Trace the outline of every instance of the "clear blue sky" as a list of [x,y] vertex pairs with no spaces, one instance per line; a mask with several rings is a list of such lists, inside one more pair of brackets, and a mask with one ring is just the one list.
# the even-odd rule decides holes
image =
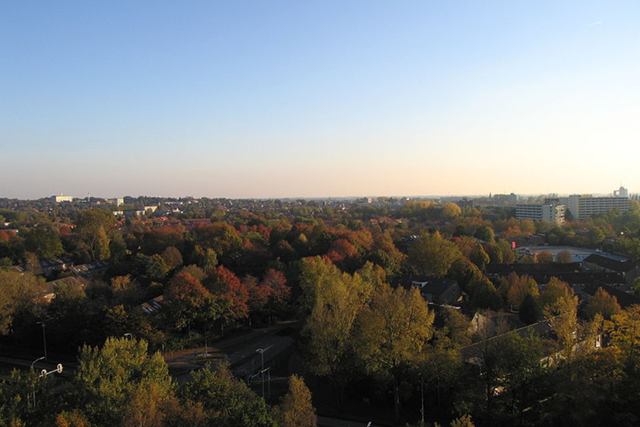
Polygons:
[[239,0],[219,1],[24,1],[0,2],[0,197],[37,198],[62,193],[78,196],[166,195],[246,198],[384,195],[453,195],[497,193],[607,193],[621,185],[640,193],[640,1],[312,1]]

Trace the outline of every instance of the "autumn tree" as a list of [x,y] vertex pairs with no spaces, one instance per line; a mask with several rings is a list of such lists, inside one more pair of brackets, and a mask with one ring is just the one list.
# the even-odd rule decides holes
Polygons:
[[230,225],[223,222],[218,222],[216,223],[200,227],[193,230],[193,236],[196,243],[205,248],[212,249],[217,255],[222,256],[226,255],[232,251],[240,249],[243,242],[236,229]]
[[191,325],[196,321],[214,318],[217,318],[217,306],[215,300],[209,291],[195,278],[188,273],[177,273],[169,282],[164,292],[164,299],[168,318],[172,324],[179,328],[183,328]]
[[296,375],[289,376],[289,391],[283,397],[280,404],[274,410],[274,418],[278,423],[280,427],[313,427],[317,425],[315,409],[311,400],[311,393],[305,384],[303,379]]
[[374,233],[374,241],[372,249],[366,257],[366,261],[370,261],[380,266],[385,270],[387,277],[392,278],[399,274],[406,257],[403,253],[398,250],[391,237],[388,233]]
[[562,281],[555,277],[552,277],[547,284],[542,293],[540,297],[540,304],[543,309],[547,308],[551,306],[560,299],[566,299],[572,297],[574,293],[573,289],[565,282]]
[[443,204],[442,213],[442,215],[444,219],[453,219],[461,215],[462,212],[460,208],[457,204],[450,202]]
[[573,262],[573,259],[570,252],[567,250],[563,250],[557,253],[556,262],[561,263],[569,263]]
[[225,325],[246,318],[249,314],[249,308],[247,304],[249,299],[249,294],[247,289],[237,276],[234,273],[223,266],[219,266],[213,270],[205,281],[204,285],[216,298],[220,308],[221,329],[223,330]]
[[428,310],[427,305],[417,289],[406,290],[400,287],[394,290],[389,286],[385,286],[376,290],[370,305],[362,310],[358,319],[358,325],[356,333],[356,354],[369,371],[391,379],[393,384],[394,398],[394,406],[398,417],[400,412],[400,403],[399,384],[401,368],[404,364],[417,361],[422,350],[433,334],[432,325],[435,316]]
[[515,255],[510,243],[506,240],[501,239],[496,242],[502,253],[503,263],[508,264],[512,264],[515,260]]
[[344,271],[352,272],[357,269],[360,263],[360,254],[356,248],[346,239],[338,239],[332,243],[327,254],[328,258],[337,265]]
[[357,274],[353,275],[343,273],[326,258],[315,257],[302,260],[300,282],[302,292],[300,308],[304,321],[301,333],[306,343],[305,347],[307,354],[306,362],[311,372],[322,377],[327,377],[335,388],[338,405],[341,405],[341,393],[344,383],[348,376],[344,369],[344,360],[350,348],[354,325],[359,312],[369,300],[373,288],[371,284],[366,282]]
[[464,256],[477,266],[480,270],[484,270],[485,266],[491,259],[484,249],[482,245],[472,238],[467,236],[452,239],[457,245]]
[[535,262],[538,263],[551,263],[553,262],[553,258],[552,254],[548,251],[542,251],[535,254]]
[[472,421],[472,419],[470,415],[465,415],[463,416],[452,421],[451,420],[450,426],[453,427],[475,427],[475,425]]
[[578,305],[578,297],[574,295],[568,295],[557,299],[557,300],[544,308],[543,314],[549,321],[558,339],[558,347],[561,351],[564,360],[571,364],[574,352],[574,348],[579,336],[579,327],[577,315]]
[[530,295],[536,299],[539,295],[538,286],[534,279],[529,276],[519,276],[513,272],[508,275],[508,276],[500,278],[500,289],[512,309],[518,308],[522,303],[526,296],[526,295]]
[[445,275],[455,260],[461,256],[460,250],[454,243],[442,238],[440,234],[436,233],[423,235],[414,241],[409,250],[409,262],[422,274],[434,274],[440,277]]
[[593,298],[589,302],[586,309],[586,313],[587,319],[592,320],[596,314],[602,315],[604,319],[609,320],[615,315],[621,313],[621,308],[617,301],[616,297],[609,294],[602,288],[598,288]]
[[261,282],[261,286],[265,287],[268,291],[267,293],[268,297],[267,304],[269,321],[270,325],[276,317],[281,316],[289,310],[291,295],[291,287],[287,285],[287,280],[283,272],[273,269],[268,269]]
[[611,339],[611,344],[621,350],[625,358],[635,361],[640,354],[640,305],[634,305],[612,316],[612,321],[608,326],[608,332]]
[[162,252],[161,256],[168,268],[172,270],[182,265],[183,264],[183,260],[181,252],[174,246],[169,246]]
[[176,227],[165,226],[143,233],[141,247],[142,252],[148,255],[159,254],[170,247],[179,248],[183,248],[184,240],[184,230]]

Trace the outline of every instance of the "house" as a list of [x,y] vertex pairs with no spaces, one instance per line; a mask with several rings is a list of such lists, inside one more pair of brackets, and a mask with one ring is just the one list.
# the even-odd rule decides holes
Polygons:
[[597,254],[592,254],[584,260],[585,268],[620,274],[625,278],[627,284],[631,284],[637,277],[640,277],[640,263],[628,260],[619,260]]
[[[467,363],[479,366],[484,363],[484,356],[488,350],[493,346],[500,346],[500,340],[512,334],[517,334],[523,337],[533,336],[538,337],[541,341],[543,349],[543,355],[539,363],[549,366],[555,364],[562,356],[563,347],[559,343],[556,335],[552,328],[550,320],[543,320],[543,321],[519,328],[484,340],[460,349],[460,353],[463,361]],[[599,335],[588,341],[583,338],[574,343],[572,348],[572,352],[579,353],[585,351],[599,350],[602,345],[602,336]]]
[[163,306],[163,299],[165,298],[161,295],[140,305],[139,308],[146,314],[156,316],[154,315],[158,315]]
[[640,305],[640,297],[626,292],[620,289],[615,287],[609,286],[603,283],[593,283],[585,285],[580,290],[592,298],[600,287],[610,295],[616,298],[618,303],[623,310],[633,305]]
[[98,278],[102,277],[108,268],[109,264],[106,260],[102,260],[91,263],[74,266],[69,269],[73,275],[83,278],[87,279]]
[[462,297],[462,291],[456,280],[433,277],[414,277],[410,279],[410,283],[411,287],[418,288],[425,299],[430,302],[438,304],[451,304],[456,302]]
[[473,316],[468,329],[470,334],[474,335],[479,335],[485,337],[491,337],[524,327],[525,325],[519,318],[518,314],[502,312],[496,312],[489,310],[484,310],[480,311],[477,311]]
[[55,297],[59,287],[64,286],[84,288],[86,284],[83,280],[77,277],[70,276],[65,278],[60,279],[44,283],[40,286],[39,290],[40,294],[39,296],[41,300],[47,303],[51,302]]

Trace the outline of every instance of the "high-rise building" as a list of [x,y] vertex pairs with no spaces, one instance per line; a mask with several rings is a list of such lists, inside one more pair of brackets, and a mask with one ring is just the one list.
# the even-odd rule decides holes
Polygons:
[[614,191],[614,197],[593,197],[590,195],[573,195],[569,196],[569,201],[568,208],[575,220],[583,220],[592,216],[592,215],[605,213],[611,210],[617,210],[622,213],[627,212],[629,208],[628,190],[621,186],[619,190]]
[[548,221],[560,224],[564,223],[565,215],[565,206],[556,204],[530,205],[520,204],[516,206],[516,219],[530,219],[536,221]]

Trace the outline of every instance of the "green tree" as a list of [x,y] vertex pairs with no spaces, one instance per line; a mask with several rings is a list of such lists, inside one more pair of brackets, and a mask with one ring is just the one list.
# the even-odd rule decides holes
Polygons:
[[117,232],[114,228],[115,224],[115,218],[112,213],[106,210],[98,209],[88,209],[78,213],[76,220],[76,232],[87,246],[90,255],[92,260],[102,260],[110,258],[109,244],[113,235]]
[[[84,346],[80,352],[79,365],[74,382],[70,389],[71,398],[94,425],[123,425],[132,419],[137,420],[147,419],[154,422],[139,425],[151,426],[158,425],[155,420],[165,417],[160,408],[173,397],[173,384],[168,372],[168,368],[161,354],[157,353],[149,356],[147,352],[147,343],[143,340],[129,340],[125,338],[108,338],[102,348]],[[143,395],[147,395],[145,403],[139,402]],[[153,396],[153,402],[148,398]]]
[[43,228],[35,228],[26,233],[24,244],[26,250],[34,253],[41,259],[48,259],[56,257],[64,253],[62,242],[58,234],[51,230],[47,230]]
[[170,271],[170,267],[166,263],[163,257],[159,254],[155,254],[151,256],[147,256],[140,253],[139,252],[138,257],[142,265],[144,273],[144,276],[152,280],[160,280],[165,278]]
[[495,240],[494,231],[491,227],[485,226],[480,226],[476,231],[475,236],[474,234],[475,237],[488,243],[493,243]]
[[225,364],[222,364],[215,370],[210,367],[193,372],[191,381],[187,382],[181,389],[179,395],[184,405],[191,402],[201,405],[205,421],[204,426],[209,427],[277,427],[276,423],[267,411],[267,406],[264,400],[256,395],[244,382],[236,379]]
[[16,271],[6,271],[0,270],[0,335],[7,334],[11,328],[15,314],[21,311],[26,311],[35,308],[36,301],[39,293],[43,285],[43,280],[29,273],[20,273]]
[[531,324],[535,323],[539,321],[542,313],[538,300],[535,296],[531,294],[526,294],[519,307],[519,317],[521,321],[527,324]]

